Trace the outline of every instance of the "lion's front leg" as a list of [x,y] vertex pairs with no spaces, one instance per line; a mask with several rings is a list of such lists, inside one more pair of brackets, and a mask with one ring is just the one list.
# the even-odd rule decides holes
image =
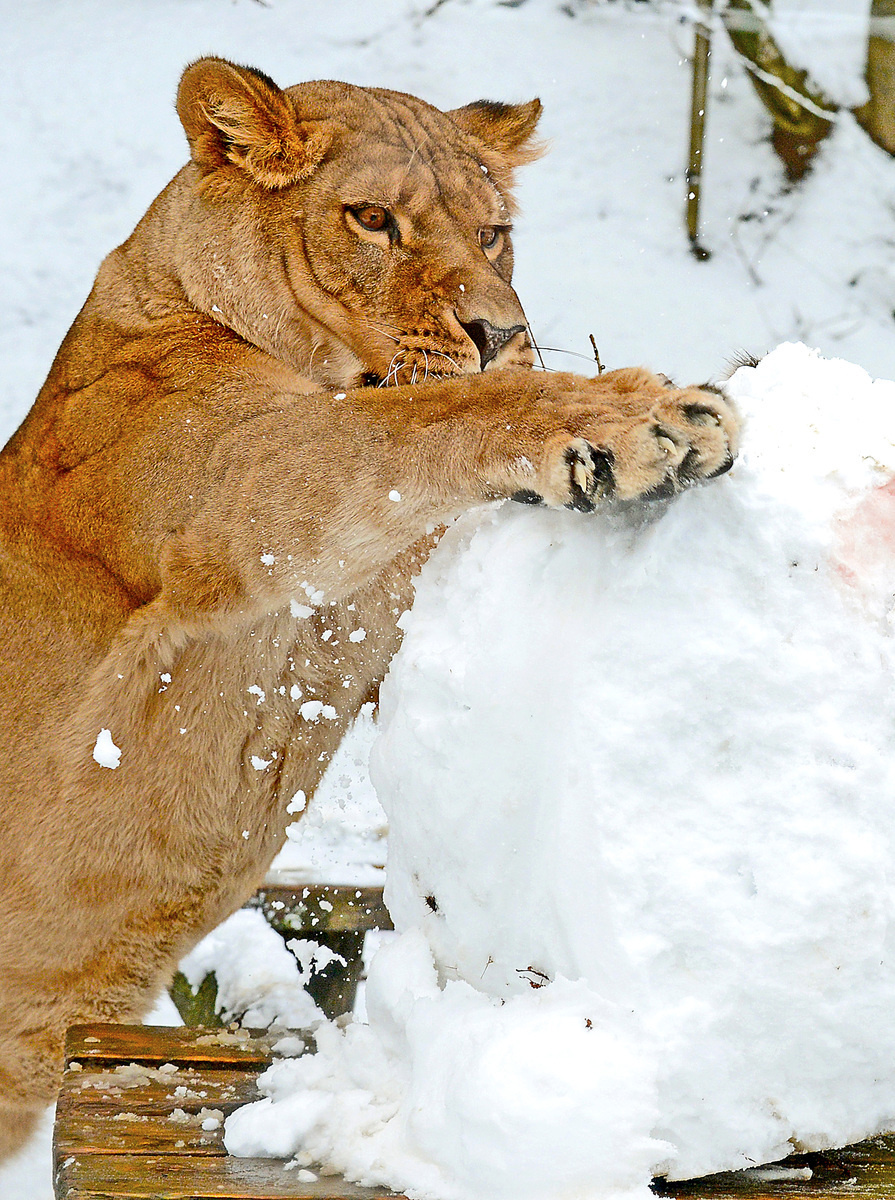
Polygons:
[[595,379],[508,369],[471,377],[295,400],[242,424],[221,438],[195,487],[198,505],[190,521],[166,540],[161,557],[162,593],[158,601],[173,622],[197,629],[282,608],[292,600],[303,607],[336,601],[358,590],[433,529],[465,509],[498,498],[513,498],[589,511],[604,499],[660,498],[728,470],[736,451],[739,418],[720,391],[669,388],[662,379],[640,369],[614,372]]

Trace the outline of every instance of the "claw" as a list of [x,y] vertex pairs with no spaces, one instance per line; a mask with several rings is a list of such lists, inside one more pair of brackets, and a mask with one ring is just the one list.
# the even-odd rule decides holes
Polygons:
[[586,495],[590,488],[590,476],[583,462],[577,460],[573,466],[573,479],[578,488]]
[[734,464],[734,456],[729,454],[728,455],[724,462],[712,474],[707,477],[710,479],[714,479],[728,472]]
[[576,447],[570,447],[566,452],[566,462],[568,466],[571,498],[567,506],[579,511],[592,512],[597,502],[612,495],[615,488],[613,471],[614,457],[611,451],[593,446],[581,440]]

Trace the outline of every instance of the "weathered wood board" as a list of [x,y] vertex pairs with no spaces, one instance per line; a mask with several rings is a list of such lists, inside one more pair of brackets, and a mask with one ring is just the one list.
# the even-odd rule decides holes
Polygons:
[[[273,1059],[278,1035],[241,1031],[89,1024],[71,1029],[67,1044],[66,1066],[57,1112],[54,1149],[57,1200],[319,1200],[384,1200],[395,1195],[386,1189],[357,1187],[336,1176],[309,1175],[279,1160],[232,1158],[223,1145],[223,1119],[234,1109],[259,1097],[255,1079]],[[673,1184],[656,1181],[653,1189],[661,1196],[741,1200],[832,1200],[837,1197],[865,1200],[895,1200],[895,1135],[834,1151],[794,1156],[775,1170],[767,1169],[724,1174]]]
[[272,1048],[282,1035],[231,1030],[150,1027],[119,1025],[85,1025],[72,1028],[67,1039],[65,1070],[57,1110],[54,1146],[56,1193],[59,1200],[273,1200],[380,1200],[393,1194],[386,1189],[359,1188],[336,1176],[298,1179],[298,1170],[280,1161],[228,1157],[223,1142],[223,1119],[236,1108],[260,1097],[255,1080],[274,1057]]
[[282,934],[291,934],[361,932],[378,929],[389,930],[393,928],[391,918],[383,900],[383,887],[343,885],[288,885],[268,883],[259,890],[246,906],[260,909],[271,926]]

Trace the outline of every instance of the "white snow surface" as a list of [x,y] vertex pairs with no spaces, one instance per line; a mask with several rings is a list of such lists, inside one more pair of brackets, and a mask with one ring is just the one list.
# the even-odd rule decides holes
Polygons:
[[[572,357],[544,350],[548,366],[593,370],[588,334],[593,333],[609,367],[643,362],[687,382],[719,375],[727,358],[741,347],[761,355],[783,340],[802,340],[887,378],[895,377],[895,213],[895,163],[842,113],[809,178],[791,190],[768,143],[770,123],[724,33],[714,37],[703,175],[702,239],[714,257],[697,263],[689,253],[683,221],[693,27],[677,6],[532,0],[514,8],[489,0],[382,0],[378,3],[230,0],[45,0],[9,6],[4,15],[5,69],[0,76],[4,148],[15,166],[0,189],[0,356],[0,436],[8,435],[25,415],[105,253],[125,239],[157,193],[186,160],[186,142],[172,103],[184,64],[208,52],[260,67],[282,84],[324,77],[409,91],[447,109],[480,97],[518,102],[539,94],[549,154],[519,174],[520,213],[515,229],[516,286],[539,344],[572,352]],[[835,4],[814,3],[794,26],[803,41],[827,38],[813,65],[835,64],[857,88],[862,70],[840,21],[832,45],[825,32],[839,15],[850,30],[860,18],[857,0],[836,0]],[[776,0],[780,15],[801,0]]]
[[[351,0],[312,4],[297,0],[131,0],[43,0],[4,11],[3,142],[10,169],[0,190],[0,355],[0,439],[10,435],[29,407],[105,253],[126,238],[154,195],[186,160],[185,141],[172,104],[183,65],[208,52],[261,67],[283,84],[318,77],[408,90],[446,108],[483,96],[506,101],[542,97],[549,155],[520,174],[521,214],[516,227],[516,285],[540,344],[573,352],[543,351],[548,365],[592,372],[587,334],[594,333],[607,366],[644,362],[685,380],[718,376],[728,356],[743,346],[760,355],[785,339],[800,339],[885,377],[895,377],[895,212],[895,162],[866,139],[845,112],[802,186],[789,190],[767,142],[769,123],[723,33],[714,38],[703,187],[702,236],[714,257],[698,264],[688,252],[682,219],[692,25],[652,6],[531,0],[516,8],[486,0],[382,0],[375,6]],[[381,874],[384,823],[363,777],[368,733],[363,729],[328,795],[314,797],[283,860],[294,878],[372,883]],[[836,49],[807,45],[829,7],[815,5],[798,30],[811,74],[834,95],[833,69],[856,96],[861,74],[854,33],[859,0],[836,0],[835,11],[850,15],[850,31]],[[0,1172],[0,1195],[11,1200],[51,1200],[47,1128],[31,1147]]]
[[227,1144],[235,1153],[252,1153],[298,1151],[302,1164],[320,1163],[433,1200],[645,1196],[651,1174],[682,1178],[772,1161],[798,1148],[831,1148],[895,1126],[895,902],[895,817],[893,596],[895,592],[895,383],[874,382],[863,369],[788,343],[729,384],[747,419],[742,456],[731,474],[657,509],[590,516],[501,506],[464,517],[452,528],[423,572],[401,650],[384,686],[373,776],[390,820],[387,899],[401,937],[375,958],[366,994],[369,1026],[322,1030],[317,1056],[274,1067],[261,1083],[269,1098],[228,1121]]

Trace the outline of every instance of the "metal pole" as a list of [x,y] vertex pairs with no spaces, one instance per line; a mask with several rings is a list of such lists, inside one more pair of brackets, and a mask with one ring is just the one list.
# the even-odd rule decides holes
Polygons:
[[[712,253],[699,243],[699,211],[701,191],[701,179],[704,144],[711,36],[710,22],[698,22],[696,26],[693,60],[689,162],[686,177],[687,190],[686,221],[691,250],[698,261],[705,261]],[[711,17],[714,0],[698,0],[699,6]]]

